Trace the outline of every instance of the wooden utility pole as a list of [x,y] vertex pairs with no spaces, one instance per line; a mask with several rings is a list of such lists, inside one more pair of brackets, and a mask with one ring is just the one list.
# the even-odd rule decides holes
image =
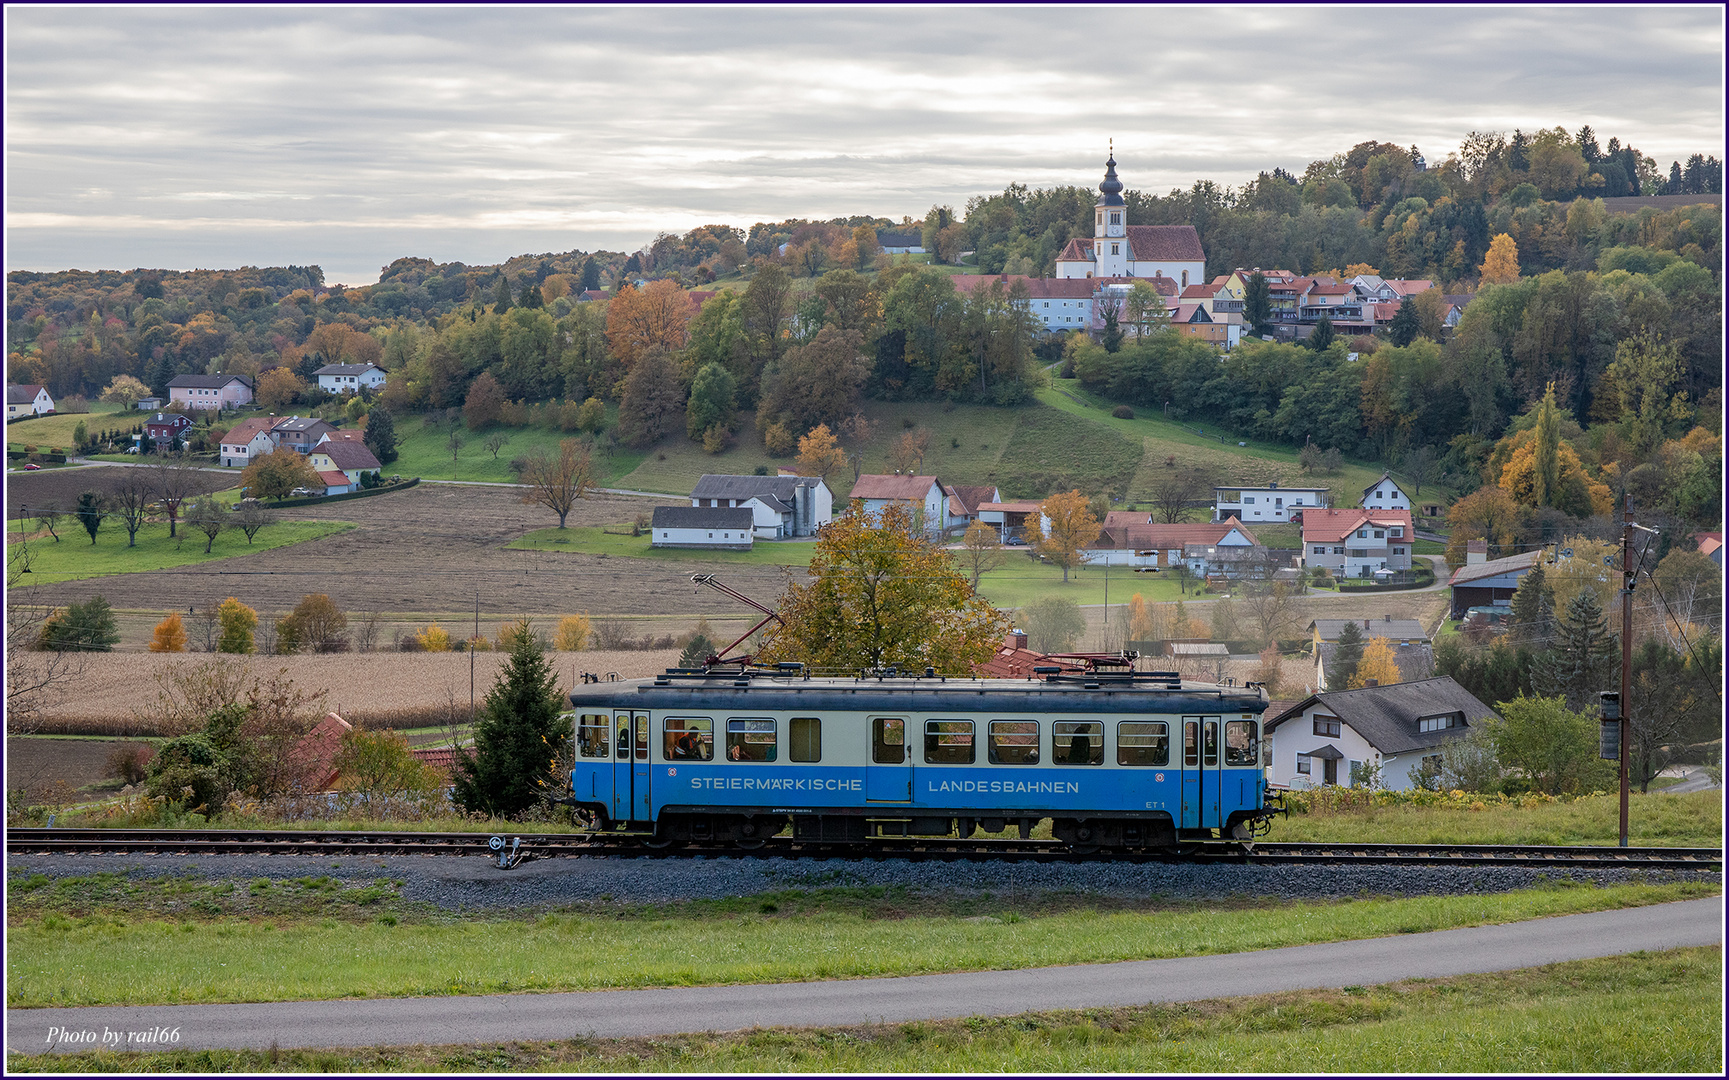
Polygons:
[[1630,507],[1630,494],[1623,494],[1622,570],[1623,574],[1622,607],[1620,691],[1619,782],[1620,787],[1619,824],[1620,847],[1629,847],[1629,786],[1628,763],[1631,703],[1630,689],[1632,656],[1632,596],[1635,578],[1632,538],[1634,529]]
[[479,593],[476,589],[474,625],[473,635],[470,640],[468,649],[471,661],[471,724],[475,721],[476,711],[475,647],[479,636],[478,627]]

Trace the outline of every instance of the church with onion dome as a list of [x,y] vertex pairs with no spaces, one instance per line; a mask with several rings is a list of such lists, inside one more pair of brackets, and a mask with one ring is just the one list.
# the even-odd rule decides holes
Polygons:
[[1056,276],[1061,279],[1090,278],[1168,278],[1179,290],[1205,282],[1205,257],[1197,231],[1190,225],[1129,225],[1113,151],[1107,162],[1104,180],[1099,186],[1101,195],[1095,206],[1094,236],[1070,240],[1055,261]]

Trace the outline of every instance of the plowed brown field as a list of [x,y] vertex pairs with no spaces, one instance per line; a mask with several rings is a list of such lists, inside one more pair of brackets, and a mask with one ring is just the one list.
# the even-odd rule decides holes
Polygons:
[[[326,593],[350,613],[378,610],[402,622],[436,617],[445,622],[473,611],[478,594],[483,630],[498,619],[526,615],[544,619],[577,612],[654,618],[656,633],[675,632],[701,615],[738,618],[752,613],[711,590],[695,591],[688,577],[714,564],[609,559],[604,555],[507,550],[504,545],[525,532],[557,523],[546,509],[522,504],[518,488],[424,483],[401,493],[281,511],[285,518],[351,521],[360,527],[339,535],[193,568],[107,577],[16,590],[25,603],[59,605],[101,594],[116,609],[163,615],[236,597],[264,614],[286,614],[306,593]],[[571,526],[627,522],[659,505],[684,505],[675,500],[598,495],[579,502],[567,520]],[[726,570],[728,584],[766,601],[779,594],[783,577],[779,567],[740,566]],[[139,648],[134,629],[123,620],[124,648]]]

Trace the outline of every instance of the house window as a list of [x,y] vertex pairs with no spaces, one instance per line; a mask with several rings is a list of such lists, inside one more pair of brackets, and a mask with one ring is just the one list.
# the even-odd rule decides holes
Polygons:
[[1368,549],[1349,549],[1349,557],[1356,558],[1368,558]]
[[1298,754],[1296,757],[1296,771],[1298,774],[1307,775],[1311,773],[1311,759],[1309,755],[1305,754]]
[[1374,493],[1373,498],[1380,499],[1382,495],[1381,491],[1378,490]]
[[1392,550],[1392,554],[1396,556],[1400,556],[1405,554],[1405,549],[1401,547],[1394,547]]
[[1385,538],[1385,530],[1378,529],[1373,531],[1375,538],[1380,539]]
[[1327,553],[1327,549],[1325,545],[1315,545],[1313,548],[1313,554],[1318,555],[1324,555]]
[[1357,530],[1356,535],[1359,538],[1367,538],[1369,532],[1365,529]]
[[1316,714],[1313,719],[1313,733],[1318,736],[1331,737],[1340,737],[1340,720],[1336,717]]
[[1280,498],[1275,498],[1275,507],[1283,507],[1283,501],[1282,497]]
[[1389,530],[1389,535],[1394,538],[1398,538],[1402,537],[1402,527],[1394,527]]
[[1345,548],[1341,546],[1335,546],[1332,550],[1332,554],[1337,555],[1345,555]]
[[1419,718],[1419,732],[1423,733],[1453,728],[1458,726],[1459,713],[1450,713],[1445,715]]
[[1252,505],[1256,502],[1256,498],[1253,496],[1246,496],[1241,500],[1244,505]]
[[1112,243],[1111,248],[1111,254],[1116,255],[1120,254],[1119,248],[1119,244],[1115,243]]
[[1240,492],[1221,490],[1218,494],[1218,501],[1226,503],[1237,503],[1241,501]]

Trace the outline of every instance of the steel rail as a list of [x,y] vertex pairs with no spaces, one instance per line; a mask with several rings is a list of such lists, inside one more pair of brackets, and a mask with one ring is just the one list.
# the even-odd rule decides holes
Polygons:
[[[567,834],[520,834],[523,852],[530,858],[593,856],[639,858],[749,857],[931,861],[985,860],[1165,862],[1260,864],[1382,864],[1443,866],[1618,867],[1721,870],[1722,849],[1529,845],[1429,845],[1307,842],[1239,844],[1219,841],[1186,844],[1175,850],[1106,849],[1079,852],[1055,840],[923,838],[878,838],[861,845],[814,844],[777,836],[755,848],[694,844],[651,848],[640,836],[622,833],[575,833]],[[10,829],[6,837],[7,854],[72,853],[435,855],[489,854],[489,834],[297,830]]]

